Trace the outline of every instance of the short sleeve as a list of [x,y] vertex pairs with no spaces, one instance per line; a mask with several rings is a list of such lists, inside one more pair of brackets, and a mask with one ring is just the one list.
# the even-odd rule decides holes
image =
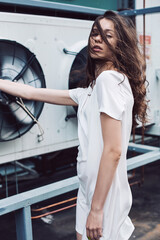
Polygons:
[[99,111],[105,113],[111,117],[117,120],[122,120],[122,115],[125,109],[125,102],[123,92],[119,83],[122,81],[122,76],[121,74],[114,71],[103,71],[98,77],[96,81],[97,100],[98,102]]
[[77,87],[79,88],[69,89],[69,95],[72,99],[73,100],[78,104],[79,104],[81,95],[83,94],[84,90],[84,88],[83,88]]

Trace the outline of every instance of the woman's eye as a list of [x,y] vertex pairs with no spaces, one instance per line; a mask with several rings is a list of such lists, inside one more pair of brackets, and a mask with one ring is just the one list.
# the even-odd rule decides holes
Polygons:
[[98,36],[98,33],[94,32],[90,35],[93,36],[95,36],[93,37]]
[[110,35],[106,35],[107,38],[112,38],[112,36]]

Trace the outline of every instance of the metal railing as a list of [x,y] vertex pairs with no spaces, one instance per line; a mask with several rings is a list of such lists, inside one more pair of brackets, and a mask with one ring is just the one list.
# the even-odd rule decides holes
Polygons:
[[[32,228],[31,217],[31,205],[54,197],[74,190],[78,189],[79,185],[78,177],[75,176],[70,178],[51,184],[25,192],[16,195],[0,200],[0,216],[15,211],[16,230],[17,236],[17,240],[33,240]],[[132,158],[127,159],[127,170],[131,170],[155,161],[160,159],[160,148],[138,144],[130,143],[129,146],[129,150],[132,151],[142,153],[144,153],[140,155]]]
[[33,238],[32,232],[31,213],[31,205],[54,197],[74,190],[78,189],[79,185],[77,176],[76,176],[61,181],[38,188],[9,197],[2,200],[0,200],[0,216],[11,212],[15,211],[16,230],[17,236],[17,240],[32,240]]

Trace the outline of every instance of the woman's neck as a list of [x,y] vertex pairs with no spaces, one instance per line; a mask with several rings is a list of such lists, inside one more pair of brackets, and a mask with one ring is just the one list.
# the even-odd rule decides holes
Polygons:
[[116,71],[117,70],[114,66],[112,62],[107,62],[102,65],[103,64],[97,64],[95,70],[95,77],[97,78],[100,74],[101,73],[104,71],[109,70],[115,70]]

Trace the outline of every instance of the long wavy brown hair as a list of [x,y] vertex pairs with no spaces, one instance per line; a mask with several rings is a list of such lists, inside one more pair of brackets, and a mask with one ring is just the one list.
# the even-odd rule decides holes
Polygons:
[[[95,67],[98,61],[92,58],[91,58],[90,54],[91,50],[90,45],[90,38],[92,35],[93,27],[96,26],[103,40],[107,45],[112,52],[113,57],[111,61],[115,69],[119,72],[127,76],[131,87],[134,99],[133,114],[133,127],[137,126],[138,124],[137,120],[141,122],[144,129],[145,123],[149,122],[147,111],[148,105],[149,100],[147,100],[146,95],[147,91],[146,90],[149,84],[146,78],[146,66],[144,57],[139,48],[138,43],[136,31],[135,27],[131,19],[122,16],[112,11],[107,11],[101,16],[97,17],[93,24],[89,38],[88,45],[88,56],[86,72],[87,70],[87,76],[84,86],[88,87],[90,83],[92,83],[95,78]],[[114,25],[115,32],[117,40],[116,48],[111,45],[108,41],[101,27],[100,22],[99,21],[104,18],[112,21]],[[103,65],[107,59],[99,59]]]

